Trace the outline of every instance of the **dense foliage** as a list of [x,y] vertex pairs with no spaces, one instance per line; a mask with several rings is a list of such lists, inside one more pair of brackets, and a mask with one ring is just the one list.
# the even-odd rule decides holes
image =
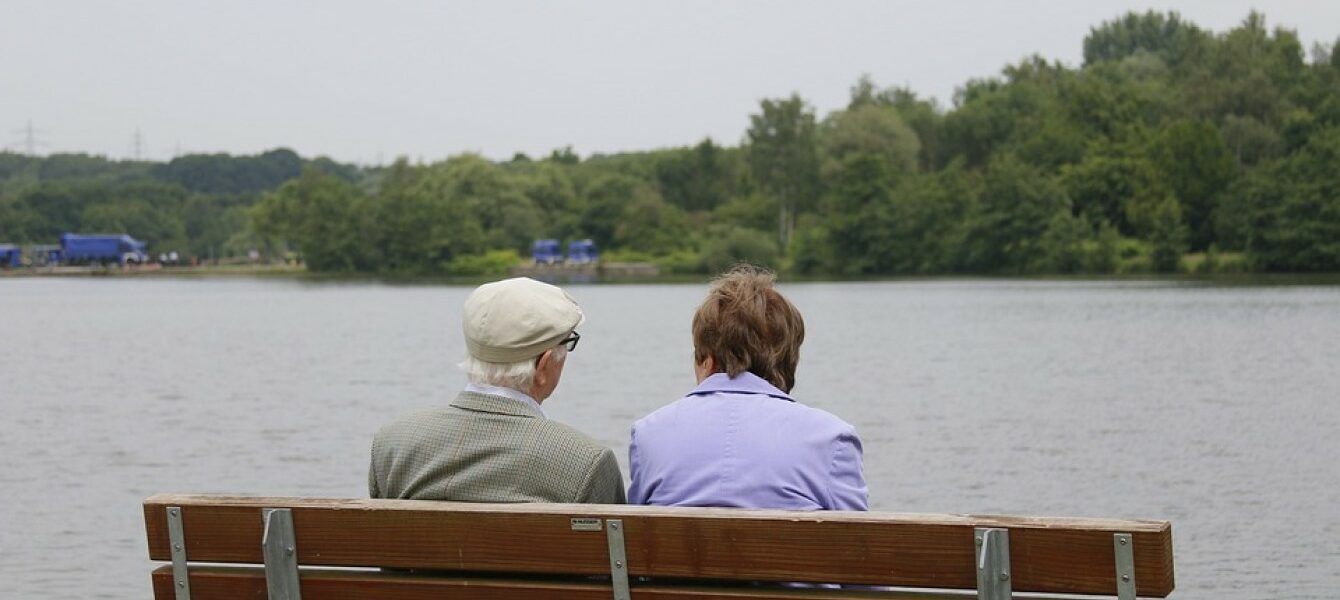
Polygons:
[[850,275],[969,273],[1101,273],[1187,270],[1192,256],[1202,270],[1340,271],[1340,44],[1305,51],[1294,31],[1268,28],[1258,12],[1224,34],[1205,31],[1171,13],[1133,13],[1095,27],[1084,41],[1084,64],[1076,69],[1035,56],[1005,67],[1000,76],[968,81],[947,110],[903,88],[882,89],[866,77],[852,86],[849,106],[820,118],[799,96],[762,100],[736,148],[706,139],[696,146],[582,159],[566,148],[534,160],[522,154],[499,164],[468,153],[436,163],[359,168],[277,150],[257,156],[193,155],[158,164],[66,155],[38,158],[0,153],[0,242],[50,242],[62,231],[123,231],[149,241],[154,252],[173,248],[200,257],[243,253],[299,251],[312,270],[396,273],[473,273],[499,270],[524,255],[534,238],[594,239],[608,258],[654,260],[671,271],[710,272],[742,259],[803,273]]

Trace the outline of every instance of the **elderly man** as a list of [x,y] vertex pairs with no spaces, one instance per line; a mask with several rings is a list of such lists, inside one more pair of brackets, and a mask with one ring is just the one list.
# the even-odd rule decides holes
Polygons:
[[465,301],[462,324],[468,355],[462,366],[471,382],[450,404],[409,414],[382,428],[373,440],[369,473],[370,497],[485,502],[625,503],[624,484],[613,452],[567,425],[546,419],[540,407],[559,384],[567,353],[575,349],[581,336],[574,329],[585,319],[577,303],[560,288],[526,278],[514,278],[479,286]]

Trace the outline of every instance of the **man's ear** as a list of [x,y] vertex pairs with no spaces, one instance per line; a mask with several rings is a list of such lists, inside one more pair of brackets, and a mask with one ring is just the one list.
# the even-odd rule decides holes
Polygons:
[[547,370],[552,362],[553,349],[544,351],[537,359],[534,378],[536,386],[548,383],[547,382],[548,375]]

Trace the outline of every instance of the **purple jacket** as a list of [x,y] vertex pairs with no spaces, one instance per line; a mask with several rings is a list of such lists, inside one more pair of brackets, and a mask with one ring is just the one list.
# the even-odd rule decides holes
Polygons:
[[830,413],[800,404],[765,380],[747,372],[733,379],[721,372],[710,376],[688,395],[635,422],[630,447],[631,486],[628,491],[628,503],[635,504],[789,509],[796,510],[868,510],[868,494],[862,471],[862,445],[852,426]]

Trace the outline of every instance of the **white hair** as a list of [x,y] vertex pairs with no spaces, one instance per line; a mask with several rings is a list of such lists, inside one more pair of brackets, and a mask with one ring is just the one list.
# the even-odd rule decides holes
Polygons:
[[[489,385],[508,388],[529,394],[533,383],[536,366],[536,357],[513,363],[497,363],[484,361],[467,354],[465,360],[459,364],[470,382],[477,385]],[[565,345],[561,344],[552,349],[551,359],[561,363],[566,359],[567,349]]]

